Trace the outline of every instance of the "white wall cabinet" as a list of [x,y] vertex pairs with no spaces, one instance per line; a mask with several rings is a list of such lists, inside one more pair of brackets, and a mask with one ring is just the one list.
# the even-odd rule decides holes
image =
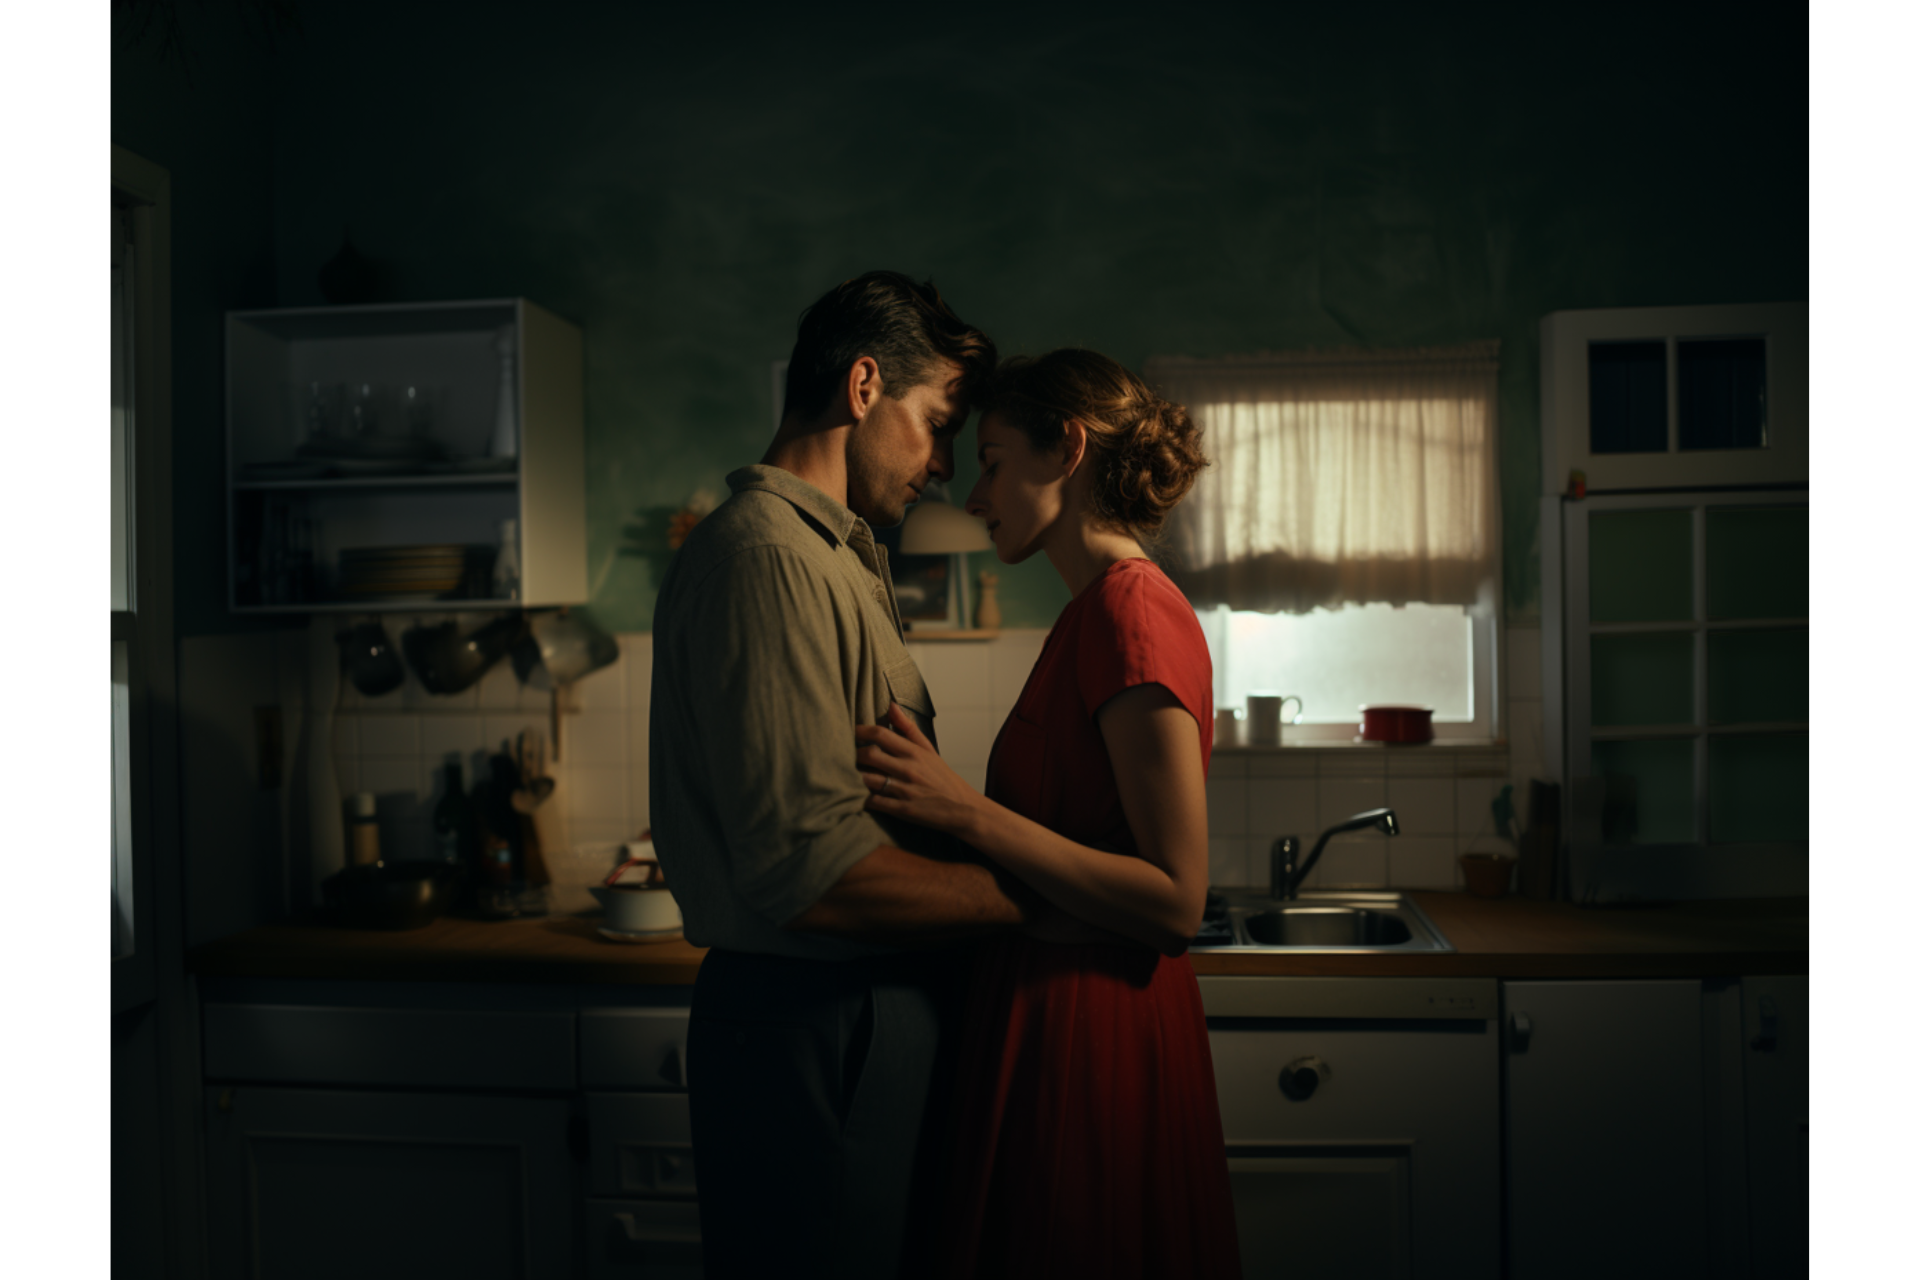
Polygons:
[[[452,604],[464,610],[584,603],[587,594],[581,331],[523,298],[491,301],[231,312],[226,321],[230,608],[237,612],[362,611]],[[382,548],[475,547],[467,579],[448,592],[409,592],[395,567],[342,575],[342,553]],[[506,520],[517,521],[521,588],[516,599],[494,595],[487,566]],[[360,431],[352,419],[354,389],[372,387],[371,430]],[[512,457],[490,456],[502,411],[514,440]],[[325,452],[316,453],[313,386],[321,386]],[[399,398],[414,387],[429,408],[410,410]],[[502,379],[503,341],[509,377]]]

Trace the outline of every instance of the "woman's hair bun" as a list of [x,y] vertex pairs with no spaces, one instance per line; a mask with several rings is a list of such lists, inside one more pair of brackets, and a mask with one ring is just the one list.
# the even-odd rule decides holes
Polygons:
[[998,414],[1022,432],[1037,450],[1050,451],[1060,446],[1068,419],[1080,419],[1088,433],[1090,460],[1095,468],[1090,496],[1095,518],[1146,536],[1158,531],[1175,505],[1190,491],[1201,469],[1209,464],[1201,445],[1201,431],[1184,407],[1160,396],[1124,366],[1094,351],[1065,347],[1038,357],[1014,357],[1001,365],[981,404],[982,412]]

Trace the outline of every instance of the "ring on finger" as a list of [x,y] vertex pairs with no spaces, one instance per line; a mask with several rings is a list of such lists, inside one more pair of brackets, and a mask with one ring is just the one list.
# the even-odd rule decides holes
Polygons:
[[891,777],[887,776],[883,778],[883,784],[879,794],[883,796],[887,794],[891,781]]

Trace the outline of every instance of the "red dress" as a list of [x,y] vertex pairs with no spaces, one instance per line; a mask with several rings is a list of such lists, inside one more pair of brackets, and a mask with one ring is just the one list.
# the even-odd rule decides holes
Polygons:
[[[1239,1277],[1240,1271],[1231,1192],[1208,1039],[1196,980],[1187,957],[1167,958],[1144,946],[1060,946],[1007,934],[982,946],[971,982],[954,1099],[954,1178],[938,1254],[944,1274],[956,1277]],[[1203,772],[1211,753],[1211,662],[1197,619],[1181,593],[1148,560],[1118,561],[1064,609],[992,751],[987,796],[1079,843],[1135,851],[1095,713],[1112,696],[1137,684],[1161,683],[1192,713],[1199,727]]]

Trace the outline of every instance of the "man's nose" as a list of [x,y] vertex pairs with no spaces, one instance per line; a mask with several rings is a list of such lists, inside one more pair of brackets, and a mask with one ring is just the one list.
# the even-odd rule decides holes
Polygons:
[[954,474],[953,444],[950,438],[935,439],[933,452],[929,467],[932,476],[943,481],[950,480]]

